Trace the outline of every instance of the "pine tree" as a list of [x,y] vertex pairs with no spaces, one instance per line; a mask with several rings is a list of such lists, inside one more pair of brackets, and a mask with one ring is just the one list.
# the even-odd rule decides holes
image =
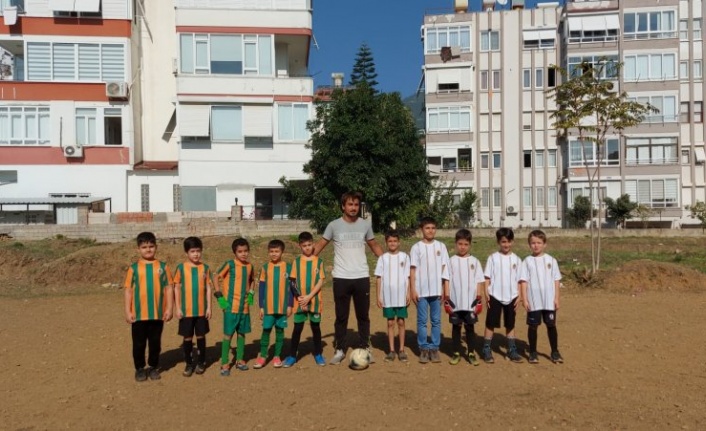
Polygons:
[[377,75],[375,68],[375,65],[371,49],[365,42],[360,46],[351,75],[349,85],[354,86],[364,82],[377,93],[377,88],[378,82],[376,81]]

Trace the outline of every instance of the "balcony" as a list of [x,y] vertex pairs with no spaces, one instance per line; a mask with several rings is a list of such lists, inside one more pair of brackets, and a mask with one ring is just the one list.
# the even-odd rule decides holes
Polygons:
[[177,92],[180,101],[204,101],[216,99],[221,101],[223,97],[240,98],[257,97],[264,102],[266,100],[261,96],[268,96],[272,100],[276,96],[313,97],[313,79],[309,77],[290,77],[284,78],[234,75],[187,75],[183,74],[177,76]]
[[311,10],[311,0],[175,0],[174,3],[175,8],[208,9],[226,9],[249,10]]
[[193,26],[200,27],[232,27],[291,29],[288,31],[298,30],[298,34],[311,34],[312,24],[312,16],[310,0],[175,0],[177,27]]

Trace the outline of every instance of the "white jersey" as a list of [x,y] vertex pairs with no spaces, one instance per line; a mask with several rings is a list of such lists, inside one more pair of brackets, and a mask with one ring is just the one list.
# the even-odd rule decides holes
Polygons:
[[471,306],[479,292],[477,292],[477,285],[485,281],[483,270],[479,261],[476,257],[472,256],[461,257],[456,255],[451,257],[449,266],[450,270],[450,298],[455,306],[455,310],[462,311],[471,311]]
[[386,252],[378,258],[374,276],[381,278],[381,291],[383,307],[385,308],[406,306],[407,288],[409,283],[410,269],[410,258],[406,253],[400,252],[393,254]]
[[521,268],[521,261],[519,257],[513,253],[506,255],[499,252],[495,252],[488,258],[485,270],[485,278],[490,280],[488,291],[490,295],[505,305],[510,304],[518,295],[518,285]]
[[526,257],[523,262],[520,280],[527,282],[527,299],[530,305],[530,311],[543,310],[555,310],[554,300],[555,296],[555,282],[561,280],[561,274],[556,259],[547,254],[538,257],[530,256]]
[[442,285],[442,279],[449,280],[448,269],[449,258],[446,246],[435,239],[433,242],[427,244],[422,241],[414,244],[410,252],[411,262],[411,266],[416,268],[415,277],[415,287],[417,294],[421,297],[427,297],[442,296],[443,292]]

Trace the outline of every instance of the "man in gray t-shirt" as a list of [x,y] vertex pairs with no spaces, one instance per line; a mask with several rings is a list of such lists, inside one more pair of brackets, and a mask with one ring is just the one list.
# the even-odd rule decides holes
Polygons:
[[335,306],[335,336],[334,345],[336,352],[330,363],[335,365],[340,363],[345,357],[346,345],[346,338],[351,298],[354,305],[360,339],[358,347],[363,348],[369,348],[370,328],[369,310],[370,306],[370,277],[365,250],[366,243],[371,250],[378,257],[382,254],[382,250],[375,240],[371,225],[369,221],[359,218],[361,194],[357,192],[348,192],[342,196],[341,201],[343,216],[329,223],[322,237],[316,245],[314,254],[318,255],[326,246],[329,242],[333,241],[334,247],[333,287]]

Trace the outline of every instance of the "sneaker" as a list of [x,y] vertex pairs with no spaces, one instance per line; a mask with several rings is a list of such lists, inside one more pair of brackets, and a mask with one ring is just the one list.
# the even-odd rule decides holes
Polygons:
[[227,365],[225,365],[220,368],[220,374],[223,378],[224,377],[230,376],[230,367]]
[[484,362],[489,363],[487,364],[492,364],[494,363],[494,359],[492,353],[492,351],[490,347],[484,347],[482,351],[482,355]]
[[537,352],[531,352],[529,353],[528,362],[531,364],[539,364]]
[[150,367],[148,371],[148,373],[150,380],[160,380],[161,377],[158,368],[154,367]]
[[551,354],[551,360],[555,363],[562,363],[564,362],[562,357],[560,353],[557,351],[553,351]]
[[191,364],[187,364],[183,372],[183,376],[188,377],[192,376],[192,375],[194,372],[194,366]]
[[283,364],[281,360],[280,357],[276,356],[273,359],[273,367],[276,368],[280,368],[284,365]]
[[471,352],[469,353],[468,354],[468,361],[474,366],[479,366],[480,364],[475,354],[476,353]]
[[516,348],[510,348],[508,352],[507,357],[510,361],[517,363],[523,362],[523,361],[522,357],[518,353]]
[[345,353],[342,349],[337,349],[333,357],[329,363],[329,364],[334,365],[339,365],[345,358]]
[[461,355],[457,352],[456,351],[449,361],[449,364],[454,365],[460,364],[459,363],[461,359]]
[[287,368],[291,367],[296,364],[296,358],[292,356],[289,356],[285,358],[286,359],[282,362],[282,366],[283,368]]
[[266,363],[266,360],[260,356],[258,355],[253,366],[254,369],[260,369],[264,367]]
[[234,365],[237,370],[241,371],[245,371],[249,370],[249,368],[245,362],[243,361],[239,361]]
[[374,364],[375,362],[375,361],[374,357],[370,348],[366,348],[366,349],[368,353],[368,360],[369,364]]
[[404,350],[398,353],[398,357],[399,361],[404,362],[404,363],[408,362],[408,356]]
[[318,355],[314,355],[314,357],[316,365],[321,366],[325,366],[326,364],[326,363],[325,359],[322,354],[316,354]]
[[198,375],[203,375],[206,369],[206,365],[203,363],[199,363],[196,365],[195,372]]
[[393,362],[395,358],[395,353],[391,351],[384,357],[384,361],[387,362]]
[[138,382],[142,382],[146,380],[148,378],[146,370],[143,368],[141,369],[136,370],[135,375],[135,380]]
[[431,350],[430,351],[430,359],[432,363],[441,363],[441,359],[439,354],[439,350],[437,349],[433,349]]
[[423,364],[429,363],[430,361],[430,356],[429,350],[423,349],[422,348],[419,358],[419,362]]

